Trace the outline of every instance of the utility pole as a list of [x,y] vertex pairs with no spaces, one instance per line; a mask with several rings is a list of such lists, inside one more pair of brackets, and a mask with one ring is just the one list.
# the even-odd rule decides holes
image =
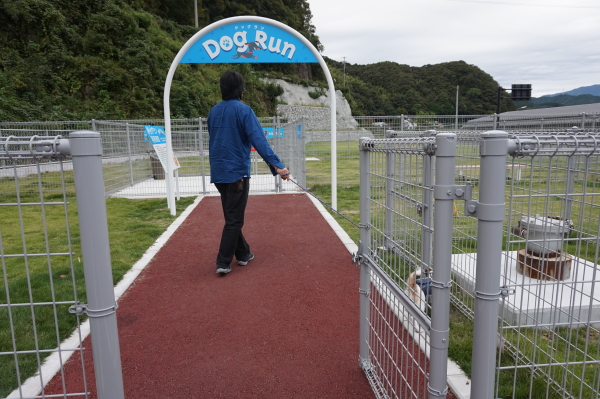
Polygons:
[[455,115],[455,130],[458,130],[458,111],[459,93],[459,87],[457,84],[456,91],[456,96]]
[[345,61],[346,57],[343,57],[343,84],[344,88],[346,86],[345,73]]

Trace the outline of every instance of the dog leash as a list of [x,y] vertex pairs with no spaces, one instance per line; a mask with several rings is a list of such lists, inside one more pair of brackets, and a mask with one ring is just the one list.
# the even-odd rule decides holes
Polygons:
[[[353,225],[358,228],[360,228],[360,226],[339,212],[322,200],[316,196],[307,189],[303,187],[291,178],[286,179],[291,182],[310,195],[324,205]],[[288,174],[279,175],[282,176],[287,176],[291,173],[286,173]]]

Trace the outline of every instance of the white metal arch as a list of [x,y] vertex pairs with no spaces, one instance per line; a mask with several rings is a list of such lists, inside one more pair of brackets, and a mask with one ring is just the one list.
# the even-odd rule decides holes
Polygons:
[[[329,89],[330,106],[331,114],[331,173],[332,195],[332,208],[337,209],[337,144],[336,140],[337,136],[336,125],[336,100],[335,89],[330,72],[324,60],[318,51],[309,40],[294,29],[284,24],[274,20],[262,17],[254,16],[239,16],[221,20],[207,26],[199,31],[187,41],[177,54],[172,63],[166,78],[164,93],[164,112],[167,155],[168,160],[173,159],[172,141],[171,137],[170,98],[170,91],[173,77],[177,67],[188,50],[198,40],[211,31],[215,29],[228,24],[246,22],[268,24],[285,31],[292,35],[303,43],[311,51],[318,61],[325,74]],[[172,162],[168,161],[166,177],[167,199],[168,204],[171,214],[175,216],[175,197]]]

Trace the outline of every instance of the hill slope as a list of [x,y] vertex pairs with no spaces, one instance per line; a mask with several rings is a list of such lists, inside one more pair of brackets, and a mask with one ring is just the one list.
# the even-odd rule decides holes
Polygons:
[[[354,115],[379,115],[424,114],[450,115],[455,113],[456,86],[460,86],[459,93],[459,115],[492,113],[496,111],[498,83],[489,75],[474,65],[470,65],[463,61],[458,61],[420,67],[412,67],[392,62],[382,62],[368,65],[346,64],[346,88],[342,87],[343,78],[343,64],[332,60],[328,60],[329,65],[334,68],[338,86],[347,97],[352,107]],[[511,100],[503,100],[501,110],[506,111],[516,109]]]
[[[166,74],[174,57],[181,47],[196,31],[188,9],[193,2],[178,2],[171,0],[3,0],[0,5],[0,120],[9,121],[96,119],[153,118],[162,117],[162,99]],[[211,106],[220,100],[218,78],[221,72],[228,68],[236,69],[245,75],[247,84],[244,100],[252,106],[259,115],[272,115],[276,88],[262,83],[249,65],[196,65],[182,64],[178,68],[171,90],[171,109],[174,117],[194,117],[207,114]],[[306,0],[272,0],[220,0],[200,5],[200,20],[205,24],[241,13],[285,20],[289,24],[306,35],[315,45],[320,46],[311,23],[311,14]]]
[[586,95],[584,94],[595,96],[600,96],[600,84],[594,85],[581,87],[568,91],[561,93],[546,95],[540,98],[549,97],[554,97],[562,95],[568,95],[575,96]]

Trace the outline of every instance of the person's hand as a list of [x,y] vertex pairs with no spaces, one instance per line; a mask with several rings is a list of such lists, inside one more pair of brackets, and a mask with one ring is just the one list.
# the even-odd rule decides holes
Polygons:
[[280,177],[284,180],[288,180],[290,176],[290,173],[288,169],[286,168],[281,169],[276,167],[276,173],[280,175]]

